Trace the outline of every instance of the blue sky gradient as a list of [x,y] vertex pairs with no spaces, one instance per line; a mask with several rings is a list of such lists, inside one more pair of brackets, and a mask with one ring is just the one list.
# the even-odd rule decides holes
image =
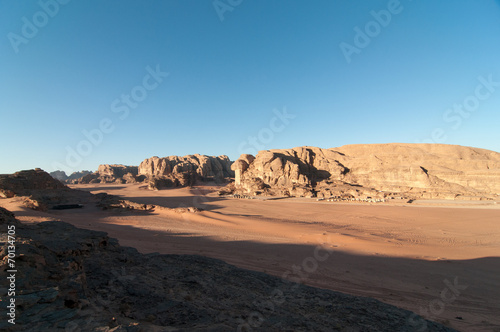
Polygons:
[[[58,168],[69,172],[84,169],[95,170],[100,163],[138,164],[147,157],[192,154],[227,155],[234,160],[242,153],[255,153],[257,149],[288,148],[307,145],[326,148],[358,143],[431,142],[473,146],[500,152],[500,1],[409,1],[272,1],[268,0],[172,1],[63,1],[49,0],[17,2],[0,0],[0,127],[2,138],[0,149],[0,174],[37,167],[52,171]],[[356,31],[361,31],[370,42],[346,57],[341,48],[342,42],[356,48]],[[96,133],[104,120],[108,132],[89,140],[82,131]],[[134,91],[140,100],[131,107],[121,97]],[[377,22],[372,12],[391,15],[390,20]],[[151,75],[158,67],[163,76],[156,80]],[[289,115],[283,122],[278,116],[285,108]],[[128,108],[128,115],[116,110],[119,106]],[[456,111],[465,103],[469,110]],[[28,28],[32,23],[37,33]]]

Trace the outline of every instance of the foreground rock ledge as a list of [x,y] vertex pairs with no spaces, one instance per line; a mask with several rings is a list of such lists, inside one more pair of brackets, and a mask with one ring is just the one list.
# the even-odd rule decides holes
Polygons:
[[[178,255],[140,254],[136,249],[120,246],[117,240],[108,237],[106,233],[81,229],[63,222],[45,222],[37,224],[20,224],[8,210],[0,208],[2,271],[7,271],[7,225],[16,225],[16,278],[17,304],[16,325],[7,324],[4,304],[0,310],[0,330],[7,331],[238,331],[417,331],[425,327],[430,331],[455,331],[434,322],[427,321],[411,312],[368,298],[358,297],[292,283],[273,276],[238,268],[215,259],[192,255]],[[2,302],[6,303],[7,283],[5,277],[0,282]]]

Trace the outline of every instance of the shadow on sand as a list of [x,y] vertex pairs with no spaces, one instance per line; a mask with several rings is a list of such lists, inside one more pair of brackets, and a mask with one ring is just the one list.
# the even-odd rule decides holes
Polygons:
[[492,331],[500,325],[500,289],[498,285],[498,277],[500,269],[500,257],[490,257],[468,260],[450,260],[434,261],[371,255],[358,255],[337,250],[326,240],[321,248],[315,245],[281,244],[274,244],[249,241],[235,241],[224,236],[220,239],[183,232],[177,233],[166,231],[149,230],[125,225],[110,224],[100,220],[93,220],[90,228],[108,232],[109,236],[118,238],[121,245],[134,247],[145,253],[158,252],[162,254],[195,254],[220,259],[242,268],[264,272],[308,285],[376,299],[412,311],[427,318],[459,330],[479,330]]
[[[87,220],[84,215],[77,221],[69,220],[78,216],[78,209],[71,212],[67,219],[57,213],[46,213],[47,216],[58,217],[78,227],[108,232],[109,236],[118,239],[121,245],[134,247],[145,253],[158,252],[162,254],[195,254],[220,259],[239,267],[263,272],[313,286],[373,298],[412,311],[427,318],[460,330],[496,331],[500,325],[500,289],[498,283],[500,272],[500,257],[489,257],[467,260],[448,260],[434,261],[383,256],[375,254],[369,255],[359,255],[336,249],[334,243],[329,242],[328,237],[318,238],[319,247],[315,244],[306,245],[279,243],[267,243],[252,241],[237,241],[229,235],[221,234],[218,238],[203,236],[188,232],[176,233],[168,230],[168,220],[165,221],[165,231],[153,230],[106,222],[104,218],[114,215],[139,217],[156,213],[149,211],[104,211],[92,215],[93,220]],[[186,204],[187,197],[127,197],[127,199],[143,204],[154,204],[171,208],[176,208]],[[209,210],[217,209],[218,205],[213,203],[225,198],[213,197],[197,197],[211,203],[203,205]],[[17,211],[17,216],[32,215],[29,211],[23,212]],[[101,211],[89,205],[85,208]]]
[[122,186],[118,185],[116,186],[110,186],[104,187],[106,186],[85,187],[81,187],[73,188],[72,189],[76,190],[92,192],[90,191],[107,191],[120,190],[126,188],[126,186]]

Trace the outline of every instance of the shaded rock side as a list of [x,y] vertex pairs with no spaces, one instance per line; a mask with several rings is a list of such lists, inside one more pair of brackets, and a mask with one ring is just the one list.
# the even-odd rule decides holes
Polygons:
[[63,182],[69,183],[73,183],[73,181],[81,178],[86,175],[90,174],[94,173],[86,170],[82,171],[76,172],[71,173],[69,176],[63,171],[58,170],[56,171],[48,173],[54,178]]
[[70,189],[60,181],[55,179],[46,172],[38,168],[32,170],[24,170],[12,174],[0,175],[0,197],[26,196],[31,194],[35,190],[43,190]]
[[28,208],[43,211],[54,208],[61,205],[76,205],[85,204],[92,200],[93,195],[88,192],[71,189],[58,180],[55,179],[46,172],[40,169],[36,169],[17,172],[9,175],[0,175],[0,198],[8,198],[16,196],[23,196],[23,205]]
[[[358,297],[298,284],[262,273],[240,269],[219,260],[193,255],[177,255],[141,254],[132,248],[122,247],[105,233],[77,228],[64,222],[50,221],[37,224],[20,224],[6,209],[0,208],[0,224],[16,225],[16,324],[12,325],[5,319],[0,320],[0,330],[5,331],[231,331],[249,329],[267,331],[414,331],[425,329],[432,331],[454,331],[444,326],[427,320],[411,312],[368,298]],[[7,270],[8,240],[5,232],[0,237],[1,270]],[[2,277],[0,284],[1,289],[8,289],[8,280]],[[0,306],[0,316],[7,317],[7,306]]]
[[50,172],[49,175],[50,175],[54,178],[62,182],[65,182],[68,178],[68,177],[64,171],[56,170],[57,171]]
[[68,176],[67,180],[66,181],[71,183],[75,180],[79,179],[86,175],[94,173],[92,172],[87,170],[83,170],[83,171],[74,172]]

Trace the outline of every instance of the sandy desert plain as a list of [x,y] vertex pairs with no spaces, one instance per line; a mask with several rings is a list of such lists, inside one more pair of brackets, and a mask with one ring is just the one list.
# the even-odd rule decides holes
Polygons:
[[[46,220],[63,220],[78,227],[108,232],[110,236],[118,239],[121,245],[132,246],[144,253],[157,252],[167,254],[196,254],[221,259],[236,266],[267,273],[321,288],[374,298],[417,313],[427,318],[462,331],[500,331],[500,290],[499,286],[500,266],[500,203],[492,201],[460,202],[429,201],[372,203],[318,201],[310,198],[276,198],[244,199],[220,197],[216,194],[218,187],[208,185],[152,191],[139,184],[77,184],[69,187],[95,193],[104,192],[142,204],[153,204],[158,206],[154,211],[139,213],[106,211],[90,206],[81,209],[43,212],[26,209],[18,197],[1,200],[0,205],[15,213],[18,219],[24,222],[38,222]],[[159,207],[175,208],[197,206],[203,210],[196,213],[181,213]]]

